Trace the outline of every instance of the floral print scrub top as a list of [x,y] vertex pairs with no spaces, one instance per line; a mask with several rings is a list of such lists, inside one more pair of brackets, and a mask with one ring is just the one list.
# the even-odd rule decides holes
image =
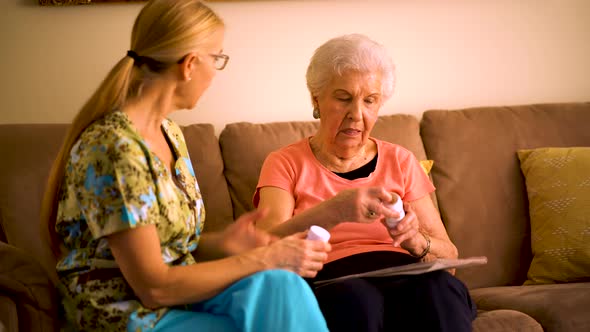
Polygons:
[[[175,163],[172,175],[134,128],[125,113],[116,111],[93,123],[83,132],[71,151],[67,165],[58,206],[56,230],[63,242],[66,254],[57,264],[56,268],[61,282],[59,287],[68,319],[78,327],[87,330],[125,331],[129,321],[133,320],[135,326],[153,327],[166,312],[167,308],[151,310],[144,307],[118,270],[117,265],[107,243],[106,236],[124,230],[151,224],[155,225],[160,239],[162,260],[169,265],[183,265],[196,263],[190,253],[196,249],[205,217],[204,206],[182,133],[179,127],[169,119],[162,122],[162,129],[172,148],[175,156]],[[97,269],[119,272],[112,276],[99,278],[86,278],[85,273],[92,270],[95,274]],[[176,176],[177,185],[171,176]]]

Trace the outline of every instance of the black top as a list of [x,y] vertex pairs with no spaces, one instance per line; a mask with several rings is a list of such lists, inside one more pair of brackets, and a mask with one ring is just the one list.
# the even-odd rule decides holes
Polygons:
[[377,164],[378,154],[376,154],[374,158],[366,164],[354,170],[344,173],[332,172],[335,174],[339,176],[348,180],[352,180],[362,178],[368,177],[375,169]]

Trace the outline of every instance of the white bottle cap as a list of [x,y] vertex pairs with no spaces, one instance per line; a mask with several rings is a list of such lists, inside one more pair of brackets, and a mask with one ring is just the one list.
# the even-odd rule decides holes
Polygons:
[[395,202],[391,204],[386,205],[386,207],[399,213],[400,215],[401,216],[397,219],[393,218],[386,218],[386,222],[389,227],[392,228],[396,226],[405,216],[405,212],[403,208],[403,202],[400,197],[400,196],[395,193],[393,193],[394,198]]
[[308,240],[320,240],[324,242],[328,242],[330,238],[330,233],[325,229],[319,226],[314,225],[310,227],[307,237]]

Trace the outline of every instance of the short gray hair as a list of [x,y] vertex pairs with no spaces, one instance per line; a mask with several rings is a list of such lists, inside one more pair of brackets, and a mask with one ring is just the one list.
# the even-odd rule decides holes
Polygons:
[[383,101],[386,101],[393,93],[395,82],[395,67],[386,49],[380,44],[361,34],[349,34],[330,39],[316,50],[313,55],[308,66],[306,76],[307,86],[312,98],[319,95],[325,87],[336,76],[341,76],[345,71],[350,70],[366,73],[379,72],[381,75]]

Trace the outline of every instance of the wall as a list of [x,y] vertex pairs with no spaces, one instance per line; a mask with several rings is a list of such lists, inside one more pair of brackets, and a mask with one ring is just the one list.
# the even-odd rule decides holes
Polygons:
[[[390,51],[397,66],[398,82],[395,94],[382,110],[382,114],[409,113],[418,116],[426,109],[548,102],[590,101],[590,1],[582,0],[414,0],[358,0],[219,1],[210,4],[227,22],[225,50],[231,57],[228,67],[218,75],[212,86],[194,110],[177,112],[173,117],[182,124],[197,122],[213,122],[218,133],[226,123],[239,121],[262,122],[311,119],[311,109],[304,79],[307,62],[316,47],[329,38],[343,33],[362,32],[384,44]],[[142,4],[113,4],[61,7],[40,7],[35,0],[3,0],[0,4],[0,73],[0,123],[45,122],[68,122],[111,67],[127,51],[131,25]]]

